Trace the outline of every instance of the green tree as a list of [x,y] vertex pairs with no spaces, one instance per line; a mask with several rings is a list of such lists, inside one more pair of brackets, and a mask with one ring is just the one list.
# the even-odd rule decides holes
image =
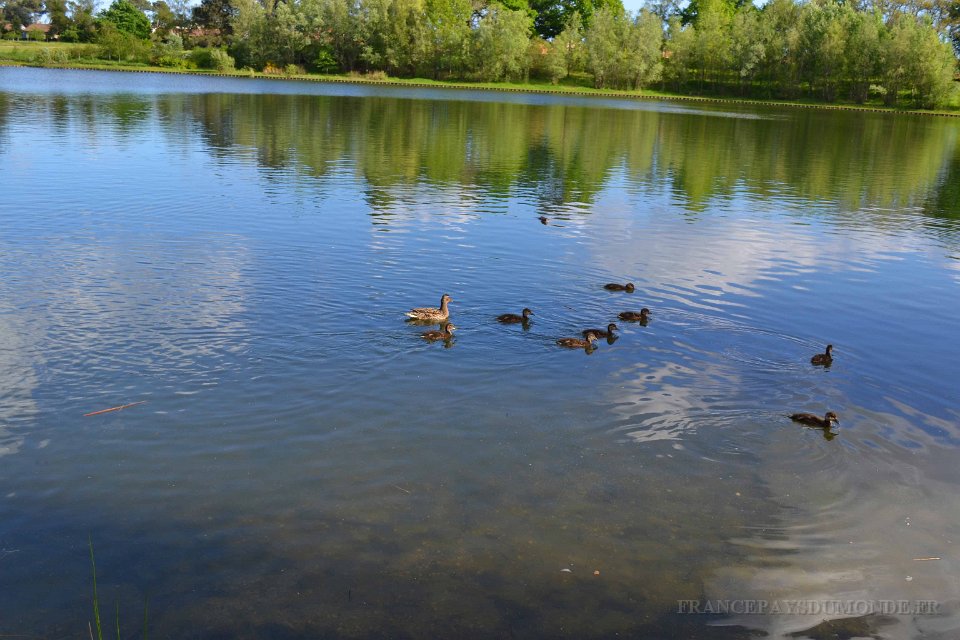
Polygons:
[[[70,13],[70,26],[65,30],[63,39],[67,41],[90,43],[94,41],[97,36],[97,29],[96,20],[94,16],[94,0],[69,0],[68,5]],[[66,37],[68,33],[70,37]]]
[[46,5],[46,9],[50,24],[49,36],[60,36],[71,27],[72,23],[69,17],[67,0],[47,0]]
[[585,26],[589,26],[595,12],[604,7],[615,13],[623,14],[625,11],[621,0],[530,0],[530,6],[536,13],[534,27],[537,33],[542,37],[549,40],[561,33],[574,14],[578,14]]
[[145,14],[128,0],[114,0],[110,7],[99,14],[99,20],[101,24],[106,23],[112,24],[119,32],[144,40],[149,39],[151,30],[151,24]]
[[490,81],[521,78],[524,74],[532,20],[527,12],[508,9],[495,3],[490,5],[478,24],[474,36],[474,59],[481,78]]
[[838,90],[838,85],[844,72],[844,55],[846,50],[847,28],[844,9],[840,5],[830,2],[817,2],[803,6],[801,13],[800,36],[800,47],[803,52],[802,65],[805,77],[812,91],[818,91],[821,98],[829,102],[835,100]]
[[230,29],[234,37],[231,52],[240,66],[261,69],[269,62],[270,53],[266,35],[267,31],[267,16],[263,6],[255,0],[232,0]]
[[422,42],[423,54],[421,58],[429,66],[431,75],[438,79],[445,76],[455,76],[462,73],[468,58],[471,31],[470,24],[473,14],[472,6],[469,0],[425,0],[425,22],[428,33]]
[[43,0],[6,0],[0,3],[0,16],[3,22],[9,22],[15,30],[19,30],[19,26],[25,26],[34,23],[36,19],[44,10],[43,4]]
[[223,42],[233,35],[232,24],[237,12],[232,0],[202,0],[200,4],[192,8],[192,19],[195,24],[205,30],[209,34],[205,39],[207,44]]
[[674,90],[682,92],[691,76],[694,64],[697,35],[695,26],[691,24],[684,25],[679,16],[674,16],[668,21],[667,38],[665,46],[665,53],[666,61],[664,71],[664,78],[672,83]]
[[132,34],[121,31],[111,21],[101,21],[96,41],[100,48],[99,56],[106,59],[115,60],[119,62],[148,62],[150,55],[150,47],[146,40]]
[[582,30],[582,22],[579,13],[574,13],[564,30],[549,44],[546,59],[546,65],[548,76],[554,84],[566,77],[572,72],[582,70],[586,62],[586,52]]
[[624,84],[638,90],[643,88],[660,79],[662,72],[662,51],[663,37],[662,24],[658,16],[648,10],[640,10],[633,20],[628,20],[624,26],[621,53],[621,61]]
[[764,33],[759,12],[754,5],[750,4],[740,8],[733,17],[730,27],[730,56],[731,70],[735,75],[739,84],[741,94],[747,93],[752,87],[753,82],[761,70],[766,54],[765,42],[768,38],[768,34]]
[[585,39],[589,62],[589,66],[594,76],[594,84],[596,88],[603,88],[615,84],[618,78],[618,56],[622,42],[620,32],[622,19],[613,12],[602,9],[595,14],[592,22],[586,31]]
[[870,85],[879,72],[881,59],[881,33],[884,29],[882,18],[879,12],[861,12],[848,9],[846,23],[847,34],[846,47],[844,54],[845,74],[849,82],[849,92],[851,99],[858,103],[863,103],[867,100]]
[[733,7],[725,0],[700,0],[695,22],[696,30],[696,38],[694,52],[694,59],[699,71],[700,90],[703,91],[705,82],[711,81],[718,90],[724,72],[728,67],[731,58],[729,30],[733,15]]
[[800,44],[800,6],[792,0],[770,0],[763,8],[760,15],[762,32],[767,35],[763,60],[763,69],[761,77],[783,97],[795,97],[799,91],[800,81],[800,59],[802,52]]

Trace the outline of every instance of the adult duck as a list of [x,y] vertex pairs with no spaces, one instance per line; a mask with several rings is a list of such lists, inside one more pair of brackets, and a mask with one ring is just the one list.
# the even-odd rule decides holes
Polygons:
[[533,311],[527,307],[522,310],[522,315],[508,313],[499,315],[496,319],[499,323],[510,324],[525,323],[529,322],[529,316],[533,315]]
[[606,330],[598,329],[588,329],[581,332],[584,337],[591,333],[600,338],[608,338],[615,337],[613,332],[620,329],[615,323],[609,323]]
[[635,287],[633,283],[620,284],[616,283],[609,283],[605,284],[603,288],[610,291],[623,291],[631,293],[635,291]]
[[829,429],[833,423],[839,424],[838,415],[834,412],[830,411],[825,414],[823,418],[811,413],[796,413],[789,416],[791,420],[808,426]]
[[824,353],[814,355],[811,359],[811,363],[814,365],[819,365],[828,366],[832,364],[832,353],[833,345],[828,343]]
[[419,321],[441,322],[447,320],[449,315],[448,303],[453,300],[448,294],[443,294],[441,298],[440,308],[414,308],[404,314],[410,318]]
[[642,308],[640,312],[628,311],[622,312],[617,316],[622,320],[636,322],[647,323],[649,319],[650,310],[647,308]]

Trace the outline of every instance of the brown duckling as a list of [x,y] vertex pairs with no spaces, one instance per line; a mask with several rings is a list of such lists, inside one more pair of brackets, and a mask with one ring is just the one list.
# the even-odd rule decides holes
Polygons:
[[620,284],[616,283],[609,283],[604,285],[604,289],[612,291],[625,291],[630,293],[634,292],[635,288],[633,283]]
[[618,316],[621,320],[639,322],[646,324],[649,319],[650,309],[643,307],[640,312],[629,311],[621,312]]
[[814,355],[811,359],[811,363],[814,365],[821,365],[828,366],[832,364],[832,353],[833,345],[829,343],[826,347],[825,353]]
[[448,303],[453,299],[447,294],[443,294],[441,298],[440,308],[414,308],[404,314],[410,318],[420,321],[442,322],[449,317]]
[[445,340],[450,340],[453,336],[453,332],[457,327],[452,323],[447,323],[439,330],[435,330],[427,331],[421,334],[422,338],[430,341]]
[[569,348],[582,348],[589,349],[593,348],[593,342],[597,340],[597,336],[592,332],[586,332],[585,339],[573,338],[561,338],[556,341],[558,345]]
[[498,322],[507,324],[526,323],[529,321],[529,316],[533,315],[533,311],[527,307],[522,310],[522,315],[512,314],[509,313],[500,315],[496,319]]
[[838,415],[834,412],[830,411],[822,418],[814,414],[808,413],[796,413],[789,416],[791,420],[806,425],[820,428],[829,429],[833,423],[839,424]]
[[547,225],[549,220],[547,220],[549,219],[545,216],[542,215],[538,218],[542,225]]
[[609,323],[606,330],[598,329],[588,329],[581,332],[584,337],[591,333],[600,338],[608,338],[615,337],[613,332],[620,329],[615,323]]

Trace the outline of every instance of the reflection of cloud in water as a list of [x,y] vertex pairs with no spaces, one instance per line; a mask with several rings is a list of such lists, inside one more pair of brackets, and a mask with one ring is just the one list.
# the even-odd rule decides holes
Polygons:
[[663,440],[685,440],[702,428],[714,429],[728,426],[743,418],[745,410],[741,408],[732,409],[718,403],[717,398],[730,394],[740,383],[740,379],[728,368],[707,362],[697,362],[693,354],[677,351],[666,357],[688,360],[685,364],[671,362],[648,369],[643,365],[618,372],[612,379],[618,381],[606,392],[611,405],[608,411],[616,417],[613,432],[622,433],[636,443],[646,443]]
[[[706,599],[762,599],[771,602],[851,602],[852,606],[881,608],[891,601],[932,601],[939,604],[939,615],[893,615],[879,630],[880,637],[893,639],[922,637],[955,638],[960,631],[960,587],[955,578],[960,567],[955,547],[960,531],[955,515],[960,512],[954,452],[927,442],[920,460],[913,451],[880,440],[870,431],[882,428],[868,424],[846,425],[840,439],[828,443],[807,430],[785,430],[776,438],[771,438],[761,458],[777,462],[759,469],[774,499],[782,505],[779,522],[759,522],[735,542],[749,553],[749,561],[719,570],[705,585]],[[857,616],[842,609],[838,612],[812,610],[809,615],[754,615],[734,617],[724,622],[762,629],[775,639],[814,627],[824,620]],[[903,432],[909,428],[902,417],[875,413],[871,420]]]
[[[98,397],[113,400],[165,388],[190,391],[217,383],[224,366],[223,356],[246,349],[247,328],[240,314],[246,309],[247,285],[242,274],[250,258],[242,242],[174,239],[140,238],[107,243],[71,238],[54,238],[43,243],[43,250],[6,247],[4,262],[17,265],[3,271],[21,275],[0,282],[0,300],[13,301],[0,317],[0,381],[4,400],[0,405],[0,432],[12,421],[26,418],[26,425],[37,425],[38,408],[31,395],[43,379],[52,412],[64,403],[91,402]],[[0,452],[11,453],[11,446],[0,439]],[[16,301],[29,301],[22,308]]]
[[16,432],[18,423],[27,423],[35,417],[38,411],[33,395],[38,382],[34,369],[23,357],[24,351],[22,344],[25,337],[22,330],[15,326],[15,318],[4,308],[4,313],[0,313],[0,457],[18,452],[23,442],[23,434]]
[[[902,216],[896,220],[886,220],[840,212],[834,222],[840,226],[857,226],[857,233],[826,233],[817,226],[800,225],[798,217],[762,213],[753,218],[723,215],[723,211],[700,217],[693,222],[679,215],[676,209],[659,204],[607,199],[597,204],[596,210],[605,212],[593,222],[603,227],[586,238],[592,265],[613,277],[627,277],[668,299],[695,305],[710,297],[715,304],[723,294],[756,295],[752,288],[770,280],[820,270],[843,271],[849,270],[872,271],[880,261],[902,260],[905,255],[935,255],[942,250],[919,233],[904,234],[902,230],[917,221],[917,216]],[[693,223],[697,228],[686,233],[683,228]],[[770,207],[770,203],[757,203],[758,207]]]

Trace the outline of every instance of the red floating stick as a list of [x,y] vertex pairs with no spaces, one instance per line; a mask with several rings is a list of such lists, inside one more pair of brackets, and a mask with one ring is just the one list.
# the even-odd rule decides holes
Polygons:
[[147,401],[139,401],[133,403],[127,404],[106,409],[92,412],[83,415],[87,417],[121,410],[138,405],[145,403]]

